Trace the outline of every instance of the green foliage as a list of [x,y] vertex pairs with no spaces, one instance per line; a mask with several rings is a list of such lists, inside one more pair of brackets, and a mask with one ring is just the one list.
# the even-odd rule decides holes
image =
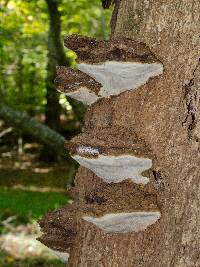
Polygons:
[[63,15],[62,20],[63,18],[63,31],[64,35],[69,34],[75,34],[73,33],[94,37],[107,39],[109,36],[109,26],[108,28],[111,11],[109,10],[104,11],[101,7],[101,0],[90,0],[92,1],[82,0],[77,1],[71,0],[63,0],[62,6],[61,4],[60,9]]
[[37,219],[41,217],[47,212],[55,209],[68,203],[69,197],[65,193],[49,192],[37,192],[17,190],[6,189],[0,188],[0,219],[1,221],[11,216],[17,216],[17,223],[26,223],[33,219]]
[[[48,12],[45,0],[30,1],[16,0],[2,1],[0,3],[0,33],[1,37],[0,50],[0,99],[15,109],[28,111],[30,115],[43,111],[46,101],[45,94],[46,96],[45,81],[46,74],[47,52],[48,15]],[[64,0],[60,1],[59,9],[62,16],[62,36],[75,33],[84,35],[93,36],[100,38],[108,38],[109,34],[109,29],[108,25],[111,12],[110,10],[106,11],[102,11],[100,0]],[[74,57],[73,53],[65,49],[68,57]]]
[[0,93],[3,100],[11,106],[13,106],[21,110],[25,109],[31,113],[36,107],[36,109],[43,105],[45,94],[45,85],[44,81],[46,73],[45,69],[46,67],[46,43],[47,13],[45,20],[44,16],[40,17],[40,3],[44,1],[32,1],[32,3],[27,1],[8,1],[8,5],[1,9],[1,43],[0,50],[1,48],[1,67],[0,71],[1,81]]
[[28,258],[23,260],[14,258],[10,255],[4,252],[5,251],[0,251],[0,266],[3,267],[64,267],[64,265],[61,261],[57,260],[41,258],[36,257]]

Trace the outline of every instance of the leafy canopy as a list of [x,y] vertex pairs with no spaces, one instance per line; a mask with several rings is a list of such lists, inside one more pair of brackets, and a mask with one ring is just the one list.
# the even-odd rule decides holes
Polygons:
[[[30,115],[43,111],[46,101],[45,94],[46,96],[45,79],[46,75],[47,53],[48,17],[48,10],[45,0],[14,0],[5,0],[0,2],[0,33],[1,37],[0,50],[0,95],[1,101],[19,110],[24,110],[28,111]],[[109,22],[111,11],[109,10],[105,11],[101,9],[101,0],[58,0],[60,13],[61,11],[62,27],[62,37],[73,33],[100,38],[108,38],[109,34]],[[71,57],[73,54],[65,49],[67,56]]]

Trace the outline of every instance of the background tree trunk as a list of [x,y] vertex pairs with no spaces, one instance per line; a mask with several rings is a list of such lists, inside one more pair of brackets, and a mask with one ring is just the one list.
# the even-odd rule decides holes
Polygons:
[[[33,137],[41,143],[45,145],[52,150],[55,155],[60,159],[67,159],[67,154],[64,148],[65,138],[58,133],[43,124],[36,120],[31,118],[25,113],[13,110],[13,109],[5,105],[1,104],[0,109],[0,118],[10,125],[15,128],[15,130],[19,132],[24,135],[28,135]],[[68,159],[70,162],[72,161],[68,155]]]
[[[56,75],[56,66],[61,65],[70,65],[70,61],[65,54],[63,45],[61,41],[61,15],[59,9],[59,4],[63,1],[59,0],[45,0],[47,4],[49,13],[49,21],[48,44],[48,60],[47,67],[46,88],[47,92],[46,93],[46,107],[45,111],[46,123],[49,127],[59,132],[60,130],[60,124],[61,106],[59,102],[59,93],[56,91],[54,82]],[[77,120],[82,121],[84,114],[84,110],[83,105],[79,104],[76,100],[68,99],[68,100],[72,107]],[[44,147],[44,148],[41,152],[41,159],[48,161],[57,160],[57,158],[50,152],[48,147]]]
[[[200,267],[200,187],[199,183],[200,173],[200,135],[199,131],[200,125],[198,114],[200,107],[198,103],[199,77],[199,65],[200,4],[199,0],[170,0],[166,1],[156,0],[121,0],[118,4],[118,10],[114,11],[113,25],[115,29],[112,38],[127,37],[147,44],[164,65],[164,74],[151,80],[145,85],[134,91],[126,92],[115,98],[99,102],[90,108],[87,119],[90,126],[94,124],[94,134],[97,133],[97,128],[101,126],[109,114],[112,127],[120,126],[127,127],[147,144],[155,156],[154,170],[159,171],[159,185],[156,192],[158,204],[162,214],[160,221],[144,231],[130,234],[106,234],[90,224],[83,221],[79,223],[78,241],[70,252],[70,257],[67,266],[86,267],[92,266],[99,267],[123,266],[146,267]],[[97,185],[97,177],[89,171],[81,167],[76,177],[76,184],[79,194],[79,198],[83,197],[86,189],[91,188],[95,189]]]
[[60,124],[60,119],[61,107],[59,103],[59,96],[58,92],[56,92],[55,88],[54,81],[56,74],[56,65],[64,65],[68,64],[67,59],[65,55],[63,46],[61,42],[61,20],[60,13],[58,7],[59,1],[55,0],[46,0],[48,8],[49,14],[49,21],[48,44],[48,61],[47,68],[46,87],[47,91],[46,98],[47,103],[46,104],[46,124],[53,129],[59,130]]
[[[61,41],[61,15],[58,8],[62,1],[60,0],[45,0],[47,4],[49,13],[49,22],[48,45],[48,61],[47,68],[46,87],[47,91],[46,98],[47,101],[46,106],[46,124],[53,129],[59,131],[60,125],[60,121],[61,107],[59,103],[59,93],[55,91],[55,86],[54,82],[56,75],[56,66],[70,65],[70,61],[65,54],[63,45]],[[84,117],[85,110],[84,105],[77,101],[73,99],[67,98],[74,112],[74,114],[77,120],[82,121]]]

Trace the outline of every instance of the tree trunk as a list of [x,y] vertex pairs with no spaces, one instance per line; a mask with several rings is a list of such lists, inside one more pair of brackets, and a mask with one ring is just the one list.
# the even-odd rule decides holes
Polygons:
[[[65,149],[64,148],[65,138],[53,130],[39,122],[31,118],[25,113],[16,111],[5,105],[1,104],[0,109],[0,118],[13,127],[18,131],[23,134],[29,135],[33,137],[40,142],[45,145],[50,149],[51,149],[56,156],[61,159],[67,158]],[[70,157],[69,160],[71,161]]]
[[51,1],[52,0],[46,0],[48,8],[49,14],[49,21],[48,44],[48,59],[47,70],[46,87],[47,91],[46,96],[46,124],[53,129],[59,130],[60,124],[60,119],[61,107],[59,103],[59,96],[58,92],[56,92],[55,88],[54,81],[56,74],[56,65],[66,65],[67,61],[61,41],[60,37],[61,29],[61,22],[60,13],[58,9],[58,5],[59,1],[55,0]]
[[[157,200],[161,213],[161,220],[146,230],[130,234],[107,234],[91,224],[81,220],[79,224],[77,241],[70,251],[70,256],[67,266],[86,267],[93,266],[104,267],[124,266],[145,267],[200,267],[200,188],[199,184],[200,172],[200,123],[198,115],[200,107],[198,103],[199,77],[199,63],[200,5],[199,0],[170,0],[166,1],[156,0],[121,0],[112,20],[114,30],[112,38],[126,37],[146,43],[164,66],[164,74],[151,80],[139,89],[126,92],[114,98],[99,102],[91,107],[87,117],[89,122],[94,122],[94,131],[103,124],[108,116],[113,128],[118,127],[127,127],[148,145],[155,157],[152,175],[155,179],[154,183],[158,185],[156,191]],[[88,189],[94,189],[98,187],[97,177],[90,171],[81,167],[76,177],[76,186],[80,199]]]
[[[60,0],[45,0],[47,4],[49,13],[49,21],[48,44],[48,59],[47,70],[46,87],[47,91],[46,96],[47,103],[46,104],[46,124],[53,129],[59,131],[60,125],[60,121],[61,107],[59,103],[59,93],[55,91],[55,86],[54,82],[56,75],[56,66],[61,65],[70,65],[69,59],[66,57],[61,39],[60,37],[61,33],[61,15],[58,9],[61,2]],[[82,122],[85,114],[85,109],[84,105],[71,98],[67,98],[69,102],[72,107],[76,120]]]

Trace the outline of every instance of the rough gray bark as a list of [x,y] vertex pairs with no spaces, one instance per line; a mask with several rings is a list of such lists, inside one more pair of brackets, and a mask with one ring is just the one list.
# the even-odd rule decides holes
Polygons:
[[[114,267],[118,266],[147,267],[200,267],[200,188],[199,184],[200,172],[200,155],[199,134],[200,124],[198,115],[200,108],[198,103],[199,65],[200,4],[199,0],[190,1],[186,0],[165,1],[157,0],[121,0],[112,22],[115,27],[112,38],[126,37],[146,43],[152,51],[164,65],[165,70],[163,75],[149,82],[135,91],[126,92],[117,97],[102,101],[91,107],[88,113],[86,126],[93,128],[94,134],[98,135],[98,129],[109,122],[112,127],[127,127],[148,145],[156,158],[152,175],[157,185],[156,195],[162,215],[161,220],[156,224],[142,232],[130,234],[106,234],[90,224],[80,220],[79,225],[77,241],[70,251],[70,257],[67,266],[85,267],[94,266]],[[79,195],[79,199],[84,198],[85,192],[90,188],[94,190],[98,185],[97,177],[86,169],[81,167],[76,177],[76,185]]]
[[22,112],[16,111],[9,107],[1,104],[0,109],[0,118],[4,120],[7,123],[16,129],[16,131],[20,131],[21,133],[29,135],[33,137],[37,140],[51,149],[58,157],[63,158],[67,158],[67,154],[65,150],[64,151],[64,146],[65,138],[53,130],[39,122],[34,119],[30,118],[27,114]]

